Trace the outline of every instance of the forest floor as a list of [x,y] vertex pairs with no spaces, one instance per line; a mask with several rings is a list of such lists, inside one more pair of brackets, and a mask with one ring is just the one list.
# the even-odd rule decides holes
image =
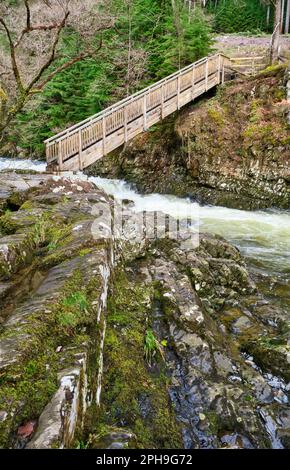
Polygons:
[[[222,52],[227,55],[232,56],[240,57],[255,56],[264,55],[268,51],[270,44],[271,39],[271,35],[255,36],[251,36],[232,34],[222,35],[216,37],[215,42],[215,46],[217,50]],[[281,37],[281,55],[290,58],[290,35],[284,36]]]

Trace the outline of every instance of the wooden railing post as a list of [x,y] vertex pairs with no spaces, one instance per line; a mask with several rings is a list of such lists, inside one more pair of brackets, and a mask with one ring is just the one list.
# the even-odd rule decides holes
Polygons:
[[46,161],[48,162],[50,157],[49,148],[48,144],[46,142],[45,144],[45,151]]
[[180,107],[180,73],[177,78],[177,108],[179,111]]
[[218,71],[217,69],[218,77],[218,84],[220,84],[221,80],[221,54],[219,54],[218,61]]
[[143,128],[145,132],[147,129],[147,117],[146,100],[146,93],[143,98]]
[[165,118],[164,117],[164,84],[162,84],[161,89],[161,119]]
[[62,171],[63,163],[62,146],[63,148],[62,143],[63,141],[62,140],[58,142],[58,161],[59,171]]
[[209,90],[208,89],[208,58],[206,59],[205,68],[205,91]]
[[123,112],[124,116],[124,141],[126,142],[128,141],[128,137],[127,122],[128,118],[127,107],[126,105],[124,108],[124,114]]
[[105,115],[102,120],[102,133],[103,147],[102,145],[103,149],[103,155],[106,155],[106,128]]
[[82,156],[82,133],[81,129],[78,133],[79,150],[79,170],[82,170],[83,169]]
[[195,81],[195,66],[193,66],[192,73],[192,99],[194,99],[194,95]]

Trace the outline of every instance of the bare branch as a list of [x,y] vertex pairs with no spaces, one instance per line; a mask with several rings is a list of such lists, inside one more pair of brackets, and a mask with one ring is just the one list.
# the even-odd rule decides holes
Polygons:
[[24,0],[25,5],[26,9],[27,16],[26,25],[26,29],[29,30],[30,30],[31,26],[31,14],[30,9],[29,2],[28,0]]
[[12,39],[11,34],[3,18],[0,18],[0,22],[3,26],[5,30],[8,39],[10,50],[10,52],[12,67],[14,75],[18,88],[21,93],[24,89],[20,74],[17,63],[15,49]]
[[67,12],[64,17],[61,23],[59,24],[57,32],[52,46],[51,53],[48,59],[43,66],[42,66],[37,74],[34,78],[26,88],[26,92],[29,92],[40,79],[45,71],[46,71],[53,62],[55,58],[55,54],[56,50],[60,37],[61,32],[64,27],[66,23],[66,21],[69,15],[69,12]]
[[[84,59],[95,56],[102,47],[102,37],[96,46],[96,33],[101,37],[103,31],[114,27],[116,19],[111,14],[96,6],[96,0],[42,0],[37,2],[30,0],[21,0],[20,4],[6,8],[4,4],[0,6],[0,29],[7,38],[8,47],[0,49],[0,84],[1,88],[0,107],[0,135],[4,133],[15,118],[35,93],[40,93],[48,83],[58,74]],[[66,49],[60,46],[62,34],[68,25],[77,33],[78,41],[77,46],[72,39],[71,55],[66,55]],[[70,41],[70,33],[65,37]]]
[[[14,46],[16,48],[19,46],[24,36],[25,35],[34,31],[51,31],[55,29],[57,29],[62,25],[63,21],[60,23],[42,24],[32,25],[31,20],[31,13],[29,4],[29,0],[24,0],[27,14],[26,24],[26,28],[23,29],[17,41]],[[66,20],[69,14],[69,13],[68,9],[65,9],[65,14],[64,16]]]

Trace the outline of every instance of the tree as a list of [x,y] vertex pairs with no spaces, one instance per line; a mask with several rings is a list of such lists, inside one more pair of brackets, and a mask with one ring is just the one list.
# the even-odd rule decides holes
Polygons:
[[289,33],[290,21],[290,0],[287,0],[286,16],[285,21],[285,34],[288,34]]
[[279,53],[280,31],[282,14],[281,16],[282,7],[282,3],[281,0],[274,0],[275,10],[274,30],[272,35],[270,51],[270,60],[271,64],[277,61],[278,61]]
[[171,8],[168,4],[163,14],[160,35],[152,43],[154,51],[151,56],[152,71],[156,78],[162,78],[208,54],[211,48],[212,42],[210,33],[211,31],[207,19],[199,7],[189,10],[187,5],[180,0],[171,0]]
[[[95,8],[95,0],[85,0],[81,2],[74,0],[41,0],[36,3],[30,0],[21,0],[20,4],[12,7],[9,1],[4,1],[0,7],[0,39],[4,46],[0,59],[0,135],[3,136],[4,132],[12,121],[24,107],[34,94],[41,92],[44,88],[56,75],[88,57],[93,57],[102,48],[102,35],[96,40],[96,33],[100,33],[112,26],[112,19],[105,14],[101,15]],[[64,57],[61,53],[61,41],[66,30],[75,30],[79,36],[79,48],[72,56]]]

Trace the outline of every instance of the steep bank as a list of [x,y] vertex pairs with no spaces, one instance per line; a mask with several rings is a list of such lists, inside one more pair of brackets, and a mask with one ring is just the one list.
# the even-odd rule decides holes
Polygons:
[[112,243],[101,237],[94,239],[91,228],[96,216],[92,215],[92,208],[97,201],[104,201],[106,196],[93,185],[82,181],[54,180],[48,175],[18,175],[11,173],[0,175],[1,188],[0,247],[0,305],[1,309],[0,326],[0,447],[29,448],[71,447],[81,433],[87,409],[95,404],[98,387],[98,371],[101,363],[100,346],[104,328],[104,316],[108,279],[112,264]]
[[[178,240],[171,236],[175,231],[166,230],[167,237],[154,240],[154,217],[148,213],[145,233],[143,212],[135,214],[133,203],[123,201],[124,224],[118,226],[112,199],[89,182],[38,175],[1,174],[3,214],[0,218],[1,292],[0,370],[1,374],[0,412],[1,446],[28,447],[166,448],[171,447],[202,448],[239,447],[248,448],[289,447],[290,420],[289,410],[289,284],[284,278],[263,286],[263,276],[254,282],[238,250],[220,237],[202,234],[198,243],[188,243],[189,229],[179,233]],[[114,224],[114,243],[105,236],[111,217]],[[174,221],[157,214],[166,227],[174,227]],[[144,235],[136,240],[136,231]]]
[[174,117],[169,118],[159,125],[131,141],[121,151],[113,153],[102,159],[88,170],[88,174],[123,178],[136,184],[139,191],[146,193],[154,192],[175,194],[179,196],[190,196],[201,202],[237,208],[251,209],[275,206],[285,208],[290,207],[290,153],[289,126],[287,120],[289,105],[286,100],[286,67],[280,66],[269,69],[256,77],[229,83],[219,90],[214,98],[191,105]]

